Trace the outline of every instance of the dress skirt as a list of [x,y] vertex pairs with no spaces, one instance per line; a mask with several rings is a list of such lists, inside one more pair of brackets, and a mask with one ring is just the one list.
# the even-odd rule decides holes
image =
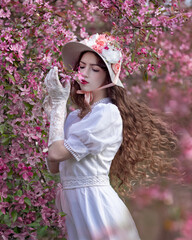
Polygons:
[[140,240],[135,224],[127,208],[123,202],[119,197],[112,187],[110,185],[106,186],[97,186],[83,187],[72,189],[62,189],[58,192],[56,201],[58,210],[62,211],[67,214],[66,217],[66,225],[68,237],[67,240]]

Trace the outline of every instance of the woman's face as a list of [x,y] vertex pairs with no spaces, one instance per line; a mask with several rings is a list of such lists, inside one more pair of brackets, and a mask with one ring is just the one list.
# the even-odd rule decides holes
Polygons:
[[82,57],[79,64],[79,70],[83,77],[83,80],[79,83],[81,90],[88,91],[92,91],[104,85],[105,85],[106,81],[107,72],[98,65],[98,59],[96,55],[94,53],[90,52],[86,52]]

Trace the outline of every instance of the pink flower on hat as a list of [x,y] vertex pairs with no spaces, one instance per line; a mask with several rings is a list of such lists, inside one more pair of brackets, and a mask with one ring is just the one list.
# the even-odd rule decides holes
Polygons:
[[102,54],[102,46],[98,45],[93,45],[92,48],[94,50],[100,54]]
[[99,35],[98,39],[96,41],[97,44],[103,47],[105,46],[107,42],[106,35],[104,34],[100,34],[102,35]]
[[100,54],[102,54],[102,51],[104,47],[105,49],[107,42],[106,35],[104,34],[100,35],[99,35],[95,42],[96,43],[92,46],[92,50],[93,49]]
[[114,36],[109,36],[106,34],[102,34],[100,35],[97,33],[82,41],[80,42],[88,46],[94,50],[98,53],[109,63],[114,64],[118,63],[121,59],[121,54],[120,50],[116,47],[116,43],[115,38]]
[[119,72],[121,64],[120,66],[120,62],[119,62],[115,64],[112,64],[112,69],[115,74],[115,75]]

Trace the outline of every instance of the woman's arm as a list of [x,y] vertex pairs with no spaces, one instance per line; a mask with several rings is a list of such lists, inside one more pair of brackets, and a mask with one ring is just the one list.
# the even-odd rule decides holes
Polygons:
[[47,159],[47,167],[50,173],[55,174],[59,172],[59,163],[57,162],[49,161],[51,160],[47,157],[46,161]]
[[65,160],[67,160],[73,157],[73,156],[70,152],[64,145],[64,140],[59,140],[54,142],[53,142],[49,148],[48,151],[48,155],[49,161],[53,162],[57,162],[57,163],[61,162]]
[[59,80],[58,73],[58,69],[59,68],[55,67],[54,68],[50,70],[45,79],[44,82],[51,100],[52,106],[50,114],[50,125],[49,130],[48,147],[48,153],[47,164],[49,169],[51,173],[57,173],[59,170],[59,162],[69,159],[71,156],[70,152],[65,148],[64,143],[64,124],[67,113],[67,111],[66,106],[70,91],[70,83],[66,82],[65,87],[63,87]]
[[50,146],[48,150],[48,156],[47,161],[50,172],[54,174],[59,172],[59,162],[61,162],[69,159],[73,157],[73,156],[64,145],[64,140],[60,140],[53,142]]

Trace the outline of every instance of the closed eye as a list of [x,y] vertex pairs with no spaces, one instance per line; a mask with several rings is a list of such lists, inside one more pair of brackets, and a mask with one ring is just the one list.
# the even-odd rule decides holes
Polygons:
[[95,72],[99,72],[99,70],[95,69],[91,69]]
[[85,68],[85,66],[81,66],[80,64],[79,68],[81,69]]
[[[99,72],[99,69],[93,69],[93,68],[91,69],[95,72]],[[81,66],[80,64],[79,68],[82,69],[86,68],[84,67],[86,66]]]

